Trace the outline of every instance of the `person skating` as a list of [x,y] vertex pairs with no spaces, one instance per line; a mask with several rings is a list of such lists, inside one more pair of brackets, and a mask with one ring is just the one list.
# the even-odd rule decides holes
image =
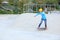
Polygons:
[[41,15],[41,21],[38,26],[38,29],[40,29],[40,27],[44,20],[45,25],[45,29],[47,29],[47,22],[46,13],[42,10],[44,9],[40,8],[39,11],[35,16],[35,17],[39,15]]

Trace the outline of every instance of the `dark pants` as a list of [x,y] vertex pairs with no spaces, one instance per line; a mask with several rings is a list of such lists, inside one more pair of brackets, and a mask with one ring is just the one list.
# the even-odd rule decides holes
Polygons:
[[39,25],[37,26],[40,27],[44,20],[45,26],[46,29],[47,25],[47,20],[45,19],[41,19],[41,21]]

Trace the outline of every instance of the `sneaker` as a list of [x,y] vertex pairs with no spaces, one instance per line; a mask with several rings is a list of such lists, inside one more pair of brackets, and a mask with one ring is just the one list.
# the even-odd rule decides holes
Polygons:
[[47,27],[45,27],[45,30],[47,30]]

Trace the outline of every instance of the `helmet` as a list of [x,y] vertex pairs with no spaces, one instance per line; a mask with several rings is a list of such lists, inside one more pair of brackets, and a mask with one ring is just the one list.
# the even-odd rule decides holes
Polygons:
[[42,12],[44,10],[41,8],[40,7],[39,12]]

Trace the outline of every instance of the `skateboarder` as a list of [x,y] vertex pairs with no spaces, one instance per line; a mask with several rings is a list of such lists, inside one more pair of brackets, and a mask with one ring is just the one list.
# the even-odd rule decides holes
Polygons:
[[45,29],[47,29],[47,21],[45,11],[44,13],[42,8],[40,8],[39,11],[35,16],[35,17],[39,15],[41,15],[41,21],[39,25],[38,24],[38,29],[40,29],[40,27],[43,21],[44,21],[45,25]]

